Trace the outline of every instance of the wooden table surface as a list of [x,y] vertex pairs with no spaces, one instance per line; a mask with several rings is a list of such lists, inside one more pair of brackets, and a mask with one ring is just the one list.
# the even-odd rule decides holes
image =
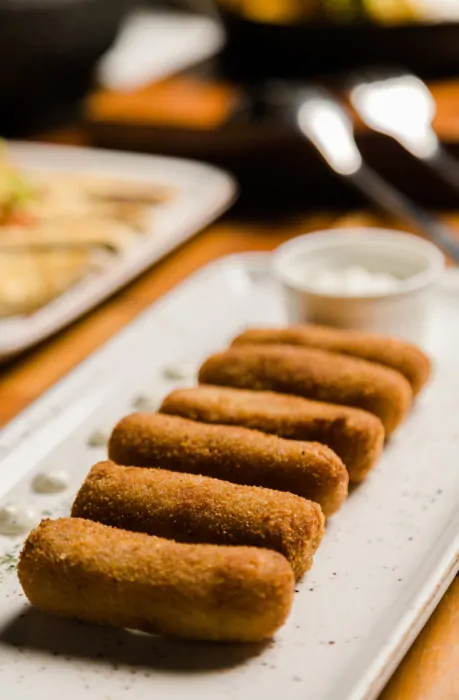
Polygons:
[[[237,252],[255,250],[271,250],[294,234],[334,225],[379,223],[367,215],[357,214],[337,219],[336,215],[318,213],[268,226],[224,221],[207,229],[103,305],[50,340],[0,370],[0,425],[7,422],[153,302],[201,266],[220,256]],[[380,700],[459,700],[459,580],[456,579],[435,613],[382,695]],[[459,215],[455,222],[459,228]]]

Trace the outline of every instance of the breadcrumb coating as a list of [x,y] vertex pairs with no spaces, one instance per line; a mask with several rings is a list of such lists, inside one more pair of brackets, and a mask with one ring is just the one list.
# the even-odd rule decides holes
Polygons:
[[343,461],[348,471],[350,480],[354,482],[362,481],[380,458],[384,443],[384,429],[380,420],[372,414],[359,409],[319,402],[285,394],[247,390],[205,385],[175,390],[164,399],[160,408],[161,412],[207,423],[243,426],[277,435],[282,438],[305,441],[316,441],[330,447]]
[[182,542],[250,546],[272,549],[284,555],[291,565],[298,580],[311,566],[314,554],[319,546],[324,532],[324,517],[319,505],[294,495],[257,487],[242,486],[211,478],[162,470],[119,466],[111,462],[101,462],[91,469],[73,504],[72,516],[84,518],[122,529],[136,531]]
[[109,458],[119,464],[144,467],[159,467],[170,470],[213,477],[238,484],[263,487],[292,493],[318,503],[327,517],[338,510],[347,496],[349,478],[346,468],[338,456],[327,446],[316,443],[287,440],[242,427],[202,424],[179,417],[159,414],[136,413],[124,418],[115,426],[109,441]]
[[257,390],[266,390],[296,395],[315,400],[360,408],[378,416],[384,425],[386,435],[390,435],[405,418],[412,405],[413,395],[409,382],[401,374],[387,367],[356,358],[311,348],[267,344],[263,345],[239,345],[209,358],[202,367],[199,374],[199,383],[212,384]]
[[87,520],[74,518],[63,518],[54,521],[45,519],[29,536],[22,551],[18,566],[19,580],[30,602],[45,612],[86,621],[194,640],[241,642],[257,642],[271,637],[285,621],[290,611],[294,589],[294,573],[285,557],[273,551],[246,547],[230,547],[200,544],[183,544],[144,534],[125,531]]
[[248,344],[284,344],[304,346],[326,350],[356,357],[390,367],[405,376],[410,383],[415,396],[420,392],[431,376],[431,360],[421,349],[403,340],[351,330],[340,329],[322,326],[306,325],[297,325],[281,328],[257,329],[249,329],[235,338],[233,345]]

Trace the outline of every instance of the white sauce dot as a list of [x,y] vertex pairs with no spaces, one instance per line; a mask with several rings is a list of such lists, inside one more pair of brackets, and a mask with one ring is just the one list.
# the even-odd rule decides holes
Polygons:
[[32,487],[35,492],[47,494],[54,493],[58,493],[65,490],[69,484],[69,475],[63,470],[53,470],[55,471],[41,472],[36,475],[32,483]]
[[11,536],[19,535],[29,531],[37,522],[38,518],[35,512],[27,507],[17,506],[13,504],[6,504],[0,508],[0,534]]
[[166,379],[173,380],[185,380],[191,381],[195,379],[196,373],[196,366],[188,362],[178,362],[168,365],[163,368],[163,375]]
[[91,447],[105,447],[108,441],[108,436],[103,431],[99,430],[95,430],[88,439],[88,445]]
[[150,412],[154,412],[158,409],[159,405],[159,401],[155,397],[151,396],[144,395],[140,395],[135,397],[132,403],[133,408],[140,411]]

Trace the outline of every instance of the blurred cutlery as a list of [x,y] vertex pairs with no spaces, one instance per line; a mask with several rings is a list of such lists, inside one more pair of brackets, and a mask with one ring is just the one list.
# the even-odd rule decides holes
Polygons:
[[436,111],[436,103],[427,85],[416,76],[407,72],[392,70],[372,70],[350,78],[349,97],[352,105],[363,121],[372,129],[395,139],[409,152],[432,168],[446,181],[459,191],[459,162],[444,149],[432,126]]
[[459,263],[459,241],[454,241],[454,231],[436,217],[423,209],[382,178],[364,162],[354,137],[353,124],[347,112],[331,93],[320,87],[308,86],[289,93],[284,93],[289,109],[293,108],[296,125],[321,154],[330,167],[340,176],[360,191],[380,208],[412,225],[423,233]]

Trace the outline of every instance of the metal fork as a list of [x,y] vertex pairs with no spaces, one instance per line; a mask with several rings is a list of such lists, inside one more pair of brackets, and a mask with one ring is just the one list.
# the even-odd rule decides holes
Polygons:
[[277,88],[277,102],[284,102],[284,110],[288,109],[290,120],[294,120],[301,133],[309,139],[332,169],[342,178],[359,190],[379,208],[407,222],[423,233],[448,254],[459,264],[459,243],[453,239],[453,230],[437,218],[416,204],[381,177],[364,162],[354,137],[353,124],[347,112],[331,93],[320,87],[309,86],[297,88]]
[[459,191],[459,161],[450,155],[442,145],[432,126],[436,111],[436,103],[427,85],[415,75],[399,69],[374,69],[352,76],[348,84],[349,98],[354,108],[364,122],[372,129],[395,139],[409,152],[439,174],[444,180]]

